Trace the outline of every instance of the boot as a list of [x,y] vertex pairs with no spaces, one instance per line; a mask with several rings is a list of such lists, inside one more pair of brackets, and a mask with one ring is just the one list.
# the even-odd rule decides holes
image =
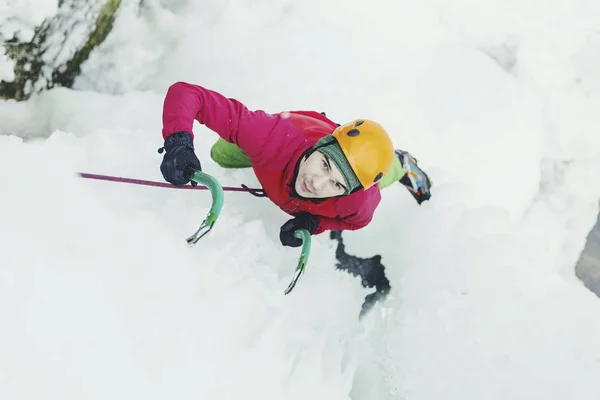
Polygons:
[[429,200],[431,196],[430,190],[432,185],[432,182],[428,176],[418,165],[417,159],[412,156],[411,154],[406,151],[396,149],[395,153],[399,160],[406,174],[398,181],[408,189],[418,203],[419,205],[424,201]]

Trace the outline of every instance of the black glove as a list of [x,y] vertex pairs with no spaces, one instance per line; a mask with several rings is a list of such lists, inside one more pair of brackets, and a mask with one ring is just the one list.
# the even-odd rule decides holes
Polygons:
[[[185,175],[185,170],[190,167],[201,172],[201,165],[194,151],[192,136],[189,132],[180,131],[174,133],[167,137],[164,143],[164,148],[161,148],[157,151],[161,154],[164,149],[165,153],[160,167],[161,173],[166,181],[175,185],[184,185],[191,180]],[[197,186],[196,182],[192,181],[192,185]]]
[[280,237],[281,243],[285,246],[294,247],[298,247],[302,245],[302,239],[297,238],[293,235],[295,231],[301,229],[305,229],[312,235],[317,230],[319,222],[318,217],[308,213],[303,213],[289,220],[283,225],[281,226],[280,233]]

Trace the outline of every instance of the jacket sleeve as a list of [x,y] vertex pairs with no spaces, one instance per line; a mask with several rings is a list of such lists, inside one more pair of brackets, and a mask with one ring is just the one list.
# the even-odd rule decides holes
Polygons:
[[184,82],[176,82],[169,87],[164,100],[162,120],[163,124],[162,135],[164,140],[171,134],[178,131],[188,131],[193,135],[192,128],[195,120],[211,129],[225,140],[238,146],[254,161],[259,162],[279,152],[281,147],[285,146],[285,137],[290,134],[290,124],[285,122],[279,114],[269,114],[261,110],[251,111],[242,103],[234,99],[228,98],[216,92],[197,85]]
[[341,198],[337,208],[344,211],[355,210],[348,214],[339,211],[340,216],[335,218],[319,217],[319,224],[317,229],[313,235],[319,234],[327,230],[357,230],[366,226],[371,222],[374,213],[381,199],[380,189],[376,186],[371,188],[361,196],[357,196],[352,199],[353,195],[349,196],[345,198]]
[[361,218],[357,215],[340,218],[335,218],[319,217],[319,225],[317,229],[313,235],[317,235],[329,230],[337,231],[338,230],[357,230],[362,228],[366,226],[370,222],[372,218]]

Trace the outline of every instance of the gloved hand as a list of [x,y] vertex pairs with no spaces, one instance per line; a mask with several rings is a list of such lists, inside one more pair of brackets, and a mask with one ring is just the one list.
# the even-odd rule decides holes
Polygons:
[[318,217],[308,213],[303,213],[289,220],[281,226],[280,233],[280,240],[283,245],[291,247],[298,247],[302,245],[302,240],[294,236],[294,231],[301,229],[305,229],[312,235],[317,230],[319,222]]
[[[165,153],[160,167],[161,173],[166,181],[175,185],[184,185],[191,180],[185,174],[186,168],[190,167],[196,170],[201,170],[201,165],[194,151],[192,136],[189,132],[180,131],[182,132],[176,132],[167,137],[164,143],[164,148],[161,148],[157,151],[161,154],[164,149]],[[197,186],[196,182],[192,181],[192,185]]]

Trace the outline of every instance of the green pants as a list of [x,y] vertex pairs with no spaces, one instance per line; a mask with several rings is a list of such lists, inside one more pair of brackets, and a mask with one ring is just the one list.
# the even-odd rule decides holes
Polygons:
[[[225,168],[248,168],[252,166],[250,159],[239,147],[234,144],[228,142],[221,138],[219,138],[216,143],[212,146],[210,154],[212,159],[222,167]],[[394,157],[393,163],[389,171],[378,184],[381,190],[395,182],[397,182],[403,177],[405,173],[400,161],[397,157]]]

